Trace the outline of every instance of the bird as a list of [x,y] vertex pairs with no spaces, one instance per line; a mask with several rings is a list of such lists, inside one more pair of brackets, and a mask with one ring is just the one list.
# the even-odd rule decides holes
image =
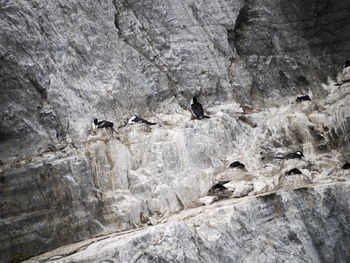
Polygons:
[[128,123],[143,123],[149,125],[156,125],[157,123],[150,122],[142,118],[135,115],[131,117],[128,121]]
[[140,222],[144,224],[145,224],[149,221],[149,217],[148,216],[144,216],[146,215],[142,212],[140,212]]
[[297,97],[296,102],[309,101],[311,101],[310,97],[308,96],[310,95],[305,95]]
[[244,169],[245,167],[245,165],[238,161],[234,161],[236,162],[232,162],[229,166],[229,168],[237,168]]
[[301,151],[296,151],[296,152],[285,154],[287,155],[281,156],[275,156],[275,158],[280,159],[303,159],[301,158],[305,157]]
[[297,152],[287,154],[285,157],[285,159],[303,159],[301,158],[305,157],[301,151],[295,151]]
[[240,109],[241,107],[243,111],[243,114],[250,114],[254,111],[253,110],[251,107],[244,105],[240,105]]
[[341,86],[343,84],[348,83],[350,82],[349,75],[349,70],[346,68],[350,67],[350,59],[347,59],[344,64],[343,75],[342,79],[341,81],[336,83],[335,86]]
[[199,119],[207,118],[211,118],[208,116],[204,115],[204,113],[202,105],[198,102],[196,97],[194,96],[191,101],[190,108],[191,106],[191,111],[194,116]]
[[98,121],[98,119],[94,119],[94,123],[97,129],[98,128],[111,128],[114,132],[118,133],[114,130],[114,127],[113,129],[114,123],[109,121],[104,120]]
[[349,59],[347,60],[346,60],[344,64],[344,68],[349,67],[350,65],[350,59]]
[[350,169],[350,163],[345,163],[342,167],[342,169]]
[[288,175],[298,174],[302,174],[303,173],[299,170],[300,169],[294,168],[285,173]]
[[224,183],[219,183],[214,185],[210,190],[209,188],[208,195],[213,196],[217,196],[220,201],[220,199],[229,198],[232,194],[232,192],[226,188],[223,184],[228,182],[222,182]]

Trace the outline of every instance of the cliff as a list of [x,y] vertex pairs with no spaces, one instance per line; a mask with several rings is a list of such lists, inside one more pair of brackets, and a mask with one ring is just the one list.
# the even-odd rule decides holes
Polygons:
[[[36,1],[0,0],[0,78],[1,82],[0,97],[0,195],[0,252],[4,263],[18,255],[33,256],[73,242],[145,226],[148,220],[155,225],[177,212],[201,205],[199,201],[217,181],[230,181],[236,198],[240,198],[246,188],[252,200],[238,206],[251,206],[251,219],[257,213],[261,198],[253,199],[257,195],[278,191],[276,195],[297,198],[299,194],[291,189],[305,187],[307,193],[325,183],[345,199],[348,195],[348,172],[340,167],[349,160],[350,111],[349,106],[349,83],[335,87],[344,60],[350,57],[349,41],[350,27],[348,22],[350,3],[343,1],[264,1],[251,0],[179,1],[89,0],[82,2],[63,0]],[[141,233],[157,236],[165,229],[180,228],[190,237],[199,238],[179,217],[178,222],[153,227]],[[188,104],[195,94],[211,119],[192,120]],[[107,130],[95,130],[92,122],[95,117],[115,122],[117,134]],[[154,126],[135,124],[117,128],[134,113],[158,124]],[[306,158],[302,160],[278,161],[270,156],[302,150]],[[328,223],[322,211],[328,207],[314,206],[315,220]],[[237,159],[246,165],[246,171],[229,170],[228,165]],[[337,204],[340,219],[348,220],[349,205]],[[240,216],[244,222],[244,214],[224,211],[223,220]],[[296,95],[309,94],[312,100],[296,104]],[[347,230],[340,224],[333,227],[345,233],[340,242],[344,242],[349,238]],[[346,261],[349,252],[338,252],[331,258]],[[292,168],[301,169],[302,175],[284,176]],[[227,246],[232,248],[243,245],[243,239],[238,238]],[[249,105],[253,110],[248,114],[243,114],[240,104]],[[208,220],[216,218],[214,210],[206,209]],[[219,231],[221,236],[231,231],[224,226]],[[321,204],[322,194],[311,197]],[[307,251],[304,258],[315,258]],[[211,236],[204,222],[203,229]],[[218,245],[216,253],[225,248]],[[299,247],[307,248],[303,240]],[[121,255],[120,260],[132,260]],[[266,223],[266,227],[273,227],[273,223]],[[128,242],[121,237],[118,242]]]
[[168,223],[120,235],[113,235],[80,243],[48,253],[27,262],[148,262],[297,262],[348,262],[350,256],[348,248],[349,241],[349,182],[304,188],[266,195],[255,198],[243,200],[236,204],[230,202],[222,203],[216,207],[193,209],[170,219]]

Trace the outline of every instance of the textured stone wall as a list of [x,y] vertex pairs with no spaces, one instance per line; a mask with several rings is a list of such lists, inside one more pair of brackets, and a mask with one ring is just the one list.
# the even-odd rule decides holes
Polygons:
[[[279,1],[173,1],[90,0],[82,2],[65,0],[43,1],[0,0],[0,208],[0,252],[6,260],[16,254],[34,255],[62,245],[106,233],[134,228],[142,224],[141,214],[158,219],[197,204],[198,198],[205,195],[218,176],[225,172],[229,163],[238,158],[249,164],[248,171],[255,178],[261,176],[270,191],[282,186],[274,178],[295,164],[268,164],[261,161],[260,152],[273,153],[303,149],[309,159],[299,165],[315,183],[331,174],[337,175],[339,168],[349,157],[349,85],[337,87],[321,85],[338,74],[345,58],[350,56],[349,44],[349,3],[345,1]],[[118,134],[93,129],[91,121],[95,118],[111,120],[118,126],[135,113],[159,123],[154,127],[133,126],[117,129]],[[197,95],[212,118],[204,121],[191,120],[187,105],[193,95]],[[240,103],[251,104],[255,111],[251,118],[259,127],[254,128],[238,120],[241,114]],[[301,105],[294,104],[295,94],[309,93],[314,101]]]
[[177,215],[184,220],[177,223],[175,220],[158,226],[123,235],[118,235],[99,240],[94,240],[72,247],[68,247],[33,259],[27,262],[126,262],[253,262],[348,262],[350,258],[348,247],[350,240],[350,231],[349,227],[350,211],[349,195],[350,187],[349,183],[338,183],[334,184],[307,188],[302,188],[291,191],[263,196],[251,200],[247,200],[235,205],[227,203],[219,207],[194,209],[184,215]]
[[71,143],[84,141],[92,118],[99,117],[119,121],[127,115],[143,112],[150,113],[169,97],[174,96],[182,107],[186,107],[192,95],[199,94],[209,102],[234,100],[246,103],[271,104],[281,97],[311,90],[317,95],[324,94],[319,86],[320,82],[335,74],[335,70],[349,54],[348,43],[349,27],[346,21],[349,2],[341,1],[335,3],[328,1],[307,2],[299,1],[293,4],[288,1],[275,2],[267,1],[164,1],[91,1],[80,3],[69,1],[18,1],[1,1],[1,19],[2,37],[0,45],[1,59],[1,148],[0,158],[3,162],[10,161],[15,157],[24,158]]

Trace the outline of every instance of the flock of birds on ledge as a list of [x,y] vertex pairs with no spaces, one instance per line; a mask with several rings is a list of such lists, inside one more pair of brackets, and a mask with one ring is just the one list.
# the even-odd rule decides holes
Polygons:
[[[204,114],[203,105],[198,102],[196,97],[193,97],[191,101],[191,111],[194,117],[198,119],[209,118],[211,118],[209,116],[205,115]],[[143,123],[147,125],[156,125],[157,123],[150,122],[138,116],[134,115],[123,125],[118,127],[119,128],[126,126],[127,124],[138,123]],[[94,119],[94,123],[97,129],[98,128],[109,128],[113,131],[117,133],[115,129],[114,128],[114,123],[106,120],[103,120],[99,121],[98,119]]]
[[[211,117],[206,115],[205,116],[202,104],[200,104],[195,95],[191,101],[190,106],[191,112],[194,118],[200,119],[209,118]],[[156,125],[156,123],[150,122],[138,116],[134,115],[123,125],[119,126],[118,128],[124,127],[128,124],[138,123],[142,123],[148,125]],[[108,128],[117,133],[114,127],[114,123],[106,120],[102,120],[94,119],[94,123],[97,128]],[[301,151],[295,151],[282,156],[276,156],[273,158],[280,159],[301,159],[305,157]],[[216,195],[220,192],[228,189],[223,185],[228,182],[223,182],[214,185],[208,192],[209,195],[213,194]],[[233,161],[229,166],[229,168],[233,168],[245,170],[245,165],[238,161]],[[310,95],[304,95],[296,98],[296,102],[299,103],[305,101],[311,101]],[[302,174],[301,170],[294,168],[286,172],[286,175]],[[253,112],[252,108],[244,105],[241,105],[244,114],[248,114]],[[345,163],[342,167],[342,169],[350,169],[350,163]],[[350,66],[350,60],[347,60],[344,65],[344,69],[345,68]],[[350,81],[350,80],[346,80],[341,83],[334,84],[338,86],[340,85]],[[240,117],[239,119],[245,121],[248,123],[250,122],[245,118]],[[251,125],[252,127],[256,127],[255,125]]]
[[[211,117],[204,114],[203,106],[198,101],[196,97],[194,96],[191,101],[190,107],[193,117],[198,119],[211,118]],[[156,125],[157,123],[150,122],[138,116],[134,115],[129,120],[125,122],[125,124],[118,127],[119,128],[124,127],[128,124],[139,123],[143,123],[147,125]],[[108,128],[117,133],[117,132],[114,128],[114,123],[106,120],[102,120],[94,119],[94,123],[96,128]],[[299,102],[310,100],[311,100],[308,94],[303,96],[297,97],[296,101]],[[240,105],[243,110],[244,114],[251,113],[252,111],[253,110],[249,107],[244,105]]]

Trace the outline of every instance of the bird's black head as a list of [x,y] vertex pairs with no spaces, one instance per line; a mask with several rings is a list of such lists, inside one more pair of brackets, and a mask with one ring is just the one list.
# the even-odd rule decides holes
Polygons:
[[196,105],[197,101],[196,96],[194,96],[193,99],[193,103],[195,103]]
[[349,59],[347,60],[346,60],[344,64],[344,68],[349,67],[350,65],[350,59]]
[[97,125],[98,125],[98,119],[94,119],[94,124]]
[[301,151],[298,151],[295,153],[301,157],[305,157]]

